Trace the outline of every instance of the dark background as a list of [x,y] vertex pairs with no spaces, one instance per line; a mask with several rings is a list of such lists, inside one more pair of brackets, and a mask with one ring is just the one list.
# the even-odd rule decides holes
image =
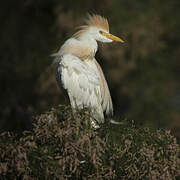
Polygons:
[[18,132],[31,127],[31,115],[36,115],[46,111],[60,104],[65,103],[62,95],[56,83],[54,70],[52,66],[52,59],[50,55],[58,50],[65,40],[73,34],[76,26],[82,25],[87,12],[92,13],[96,13],[105,16],[109,20],[110,32],[122,38],[126,42],[123,44],[114,43],[110,44],[101,44],[98,52],[96,56],[103,69],[109,85],[114,105],[115,115],[121,118],[133,119],[138,124],[155,128],[166,128],[171,129],[176,136],[180,138],[180,58],[180,35],[179,31],[180,27],[180,0],[167,1],[153,0],[140,1],[120,0],[95,0],[87,1],[81,0],[77,1],[69,0],[35,0],[13,1],[7,0],[1,2],[0,13],[0,102],[0,131],[9,130]]

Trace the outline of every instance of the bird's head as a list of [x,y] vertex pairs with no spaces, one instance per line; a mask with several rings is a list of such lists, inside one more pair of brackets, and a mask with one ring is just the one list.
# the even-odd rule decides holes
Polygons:
[[75,33],[74,37],[81,39],[93,39],[97,41],[108,43],[109,42],[115,41],[123,43],[124,41],[118,37],[115,36],[109,33],[109,25],[107,19],[99,15],[88,15],[88,17],[89,18],[85,19],[86,25],[82,26],[80,26],[80,30],[76,33]]

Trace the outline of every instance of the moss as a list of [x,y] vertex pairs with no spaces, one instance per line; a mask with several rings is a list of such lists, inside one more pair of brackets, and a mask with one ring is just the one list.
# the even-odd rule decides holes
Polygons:
[[90,127],[88,110],[85,110],[73,113],[70,107],[66,106],[60,106],[34,118],[33,123],[34,126],[32,131],[25,131],[20,139],[14,134],[7,132],[0,135],[0,171],[1,179],[16,179],[20,178],[25,179],[164,179],[175,179],[179,174],[180,161],[179,156],[179,146],[174,138],[169,131],[161,130],[155,131],[145,128],[136,127],[133,122],[125,120],[119,125],[113,125],[107,122],[99,129],[95,130]]

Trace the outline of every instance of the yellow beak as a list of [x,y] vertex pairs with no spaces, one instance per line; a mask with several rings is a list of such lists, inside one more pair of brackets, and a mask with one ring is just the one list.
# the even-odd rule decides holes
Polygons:
[[124,41],[118,37],[113,35],[109,33],[103,32],[101,31],[100,33],[110,39],[118,42],[124,43]]

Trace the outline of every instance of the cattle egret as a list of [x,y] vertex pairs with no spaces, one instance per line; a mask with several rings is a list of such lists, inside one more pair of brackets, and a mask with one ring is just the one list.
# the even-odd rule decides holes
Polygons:
[[104,114],[113,116],[113,107],[110,92],[102,70],[99,64],[96,60],[95,57],[98,47],[97,41],[108,43],[115,41],[123,43],[123,40],[109,33],[109,25],[107,19],[99,15],[88,15],[88,17],[85,21],[86,25],[80,27],[79,31],[77,32],[63,44],[57,53],[53,54],[55,58],[54,62],[56,70],[56,78],[59,86],[63,85],[61,86],[67,91],[70,101],[72,109],[78,109],[89,108],[94,120],[90,120],[93,127],[97,128],[99,123],[104,123]]

